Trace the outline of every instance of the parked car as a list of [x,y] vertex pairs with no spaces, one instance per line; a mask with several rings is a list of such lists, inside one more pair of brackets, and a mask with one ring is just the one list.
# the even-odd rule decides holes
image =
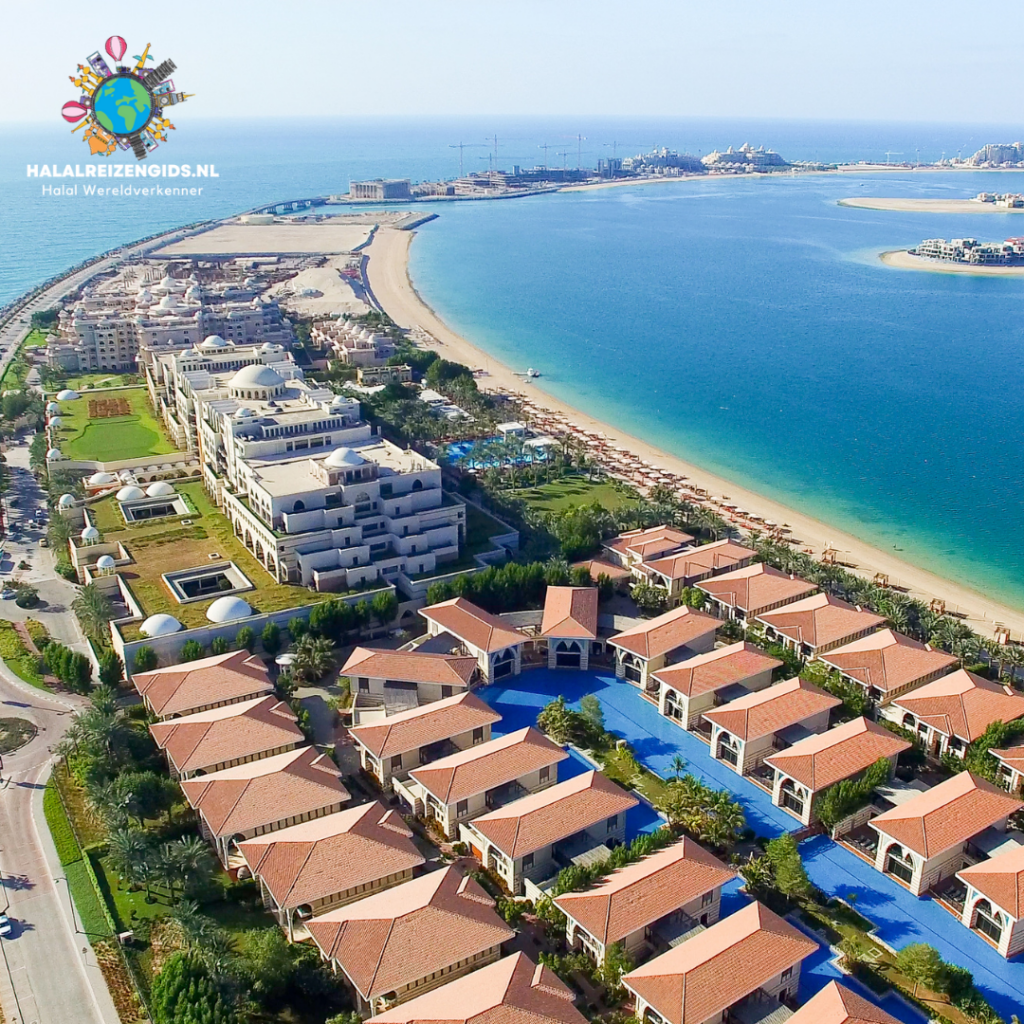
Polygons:
[[13,933],[12,923],[9,917],[4,914],[0,914],[0,937],[9,938]]

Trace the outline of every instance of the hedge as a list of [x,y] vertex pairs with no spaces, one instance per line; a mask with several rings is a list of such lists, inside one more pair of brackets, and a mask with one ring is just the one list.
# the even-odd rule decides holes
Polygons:
[[54,841],[60,862],[64,866],[80,861],[83,855],[72,829],[53,781],[47,784],[43,799],[44,815]]

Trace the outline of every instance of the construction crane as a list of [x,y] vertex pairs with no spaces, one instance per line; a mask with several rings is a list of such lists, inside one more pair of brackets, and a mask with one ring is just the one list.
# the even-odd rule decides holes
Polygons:
[[578,133],[573,136],[563,136],[563,138],[570,139],[575,139],[577,142],[577,170],[579,170],[581,166],[581,143],[588,138],[582,135]]
[[468,148],[481,147],[485,144],[468,144],[461,142],[452,146],[451,143],[448,148],[458,149],[460,154],[459,158],[460,162],[460,177],[464,177],[463,158],[463,149]]
[[888,151],[886,153],[886,164],[889,165],[890,161],[890,157],[893,155],[903,155],[902,152]]
[[548,167],[548,150],[555,148],[554,145],[545,143],[538,146],[540,148],[544,150],[544,168],[547,169]]

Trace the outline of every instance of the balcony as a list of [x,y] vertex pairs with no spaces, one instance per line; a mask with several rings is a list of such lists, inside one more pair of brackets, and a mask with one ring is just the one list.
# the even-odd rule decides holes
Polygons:
[[485,796],[485,801],[488,811],[496,810],[524,796],[528,795],[529,791],[515,781],[488,791]]

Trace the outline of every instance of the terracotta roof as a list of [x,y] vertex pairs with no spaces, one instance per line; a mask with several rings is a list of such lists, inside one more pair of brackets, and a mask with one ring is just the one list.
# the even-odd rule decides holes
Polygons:
[[454,866],[425,875],[309,920],[306,925],[317,945],[328,959],[335,960],[365,998],[369,1000],[421,979],[512,938],[515,933],[494,911],[494,900],[472,878],[462,876]]
[[592,826],[613,815],[623,813],[640,802],[598,771],[589,771],[537,793],[524,797],[474,820],[471,826],[513,860]]
[[764,984],[818,950],[818,944],[759,903],[755,902],[718,922],[699,935],[651,960],[624,976],[624,983],[657,1010],[668,1024],[703,1024],[756,990]]
[[622,940],[629,934],[654,922],[736,877],[736,873],[689,837],[685,838],[609,875],[605,881],[583,891],[563,894],[554,900],[561,910],[582,925],[588,933],[606,945]]
[[655,558],[664,553],[693,542],[694,537],[675,528],[666,526],[660,526],[631,531],[620,534],[604,546],[622,553],[628,552],[644,562],[649,558]]
[[957,664],[957,658],[889,629],[885,629],[821,655],[821,660],[868,687],[873,687],[884,693],[898,690],[934,673],[947,670]]
[[911,744],[883,727],[860,717],[817,735],[807,737],[781,752],[769,756],[765,762],[813,791],[819,791],[861,772],[882,757],[893,757],[911,748]]
[[894,699],[893,704],[913,714],[933,728],[947,736],[955,736],[967,742],[977,740],[993,722],[1010,722],[1024,715],[1024,697],[1009,688],[961,669]]
[[901,1024],[897,1019],[864,998],[841,985],[835,981],[831,981],[789,1019],[788,1024]]
[[752,565],[699,582],[696,586],[716,600],[728,606],[738,608],[749,614],[803,597],[817,590],[817,585],[790,574],[785,573],[764,563],[757,563]]
[[436,623],[449,633],[473,647],[492,653],[523,643],[528,639],[525,634],[510,626],[500,618],[485,611],[464,598],[460,597],[423,608],[420,613],[425,619]]
[[605,574],[614,582],[625,580],[631,578],[631,571],[623,566],[601,558],[596,558],[573,563],[573,568],[585,567],[590,571],[591,579],[595,582],[601,574]]
[[540,635],[562,638],[596,639],[597,633],[599,593],[595,587],[573,587],[549,586],[546,591]]
[[181,787],[190,805],[202,815],[216,836],[232,835],[293,816],[309,813],[348,800],[350,795],[341,782],[341,773],[326,754],[319,754],[313,745],[181,782]]
[[136,689],[149,703],[155,713],[161,718],[185,714],[213,704],[265,695],[274,691],[268,671],[261,658],[242,650],[132,675],[132,682]]
[[1009,767],[1014,768],[1020,772],[1024,772],[1024,746],[1016,746],[1011,748],[999,749],[990,749],[990,753],[1000,761]]
[[518,952],[371,1018],[367,1024],[585,1024],[586,1019],[573,1005],[574,993],[548,967],[536,965],[523,952]]
[[686,606],[680,606],[654,618],[642,622],[610,638],[608,642],[614,646],[622,648],[645,659],[651,659],[670,652],[714,631],[722,624],[721,620]]
[[1024,847],[1020,847],[961,870],[957,874],[964,882],[971,885],[999,908],[1017,920],[1024,918]]
[[841,705],[842,701],[804,680],[794,678],[746,695],[705,713],[704,717],[733,735],[746,741],[770,735],[819,713]]
[[971,838],[1021,808],[1024,804],[982,778],[965,770],[873,819],[867,823],[926,859],[932,858]]
[[386,809],[377,801],[315,819],[242,842],[238,848],[253,874],[260,877],[279,907],[290,908],[313,902],[424,864],[425,860],[413,841],[413,835],[397,811]]
[[502,717],[474,694],[466,692],[393,715],[383,720],[350,729],[351,736],[378,757],[388,757],[417,749],[499,721]]
[[756,554],[755,550],[744,547],[730,540],[723,540],[685,550],[674,555],[644,561],[643,566],[673,580],[683,580],[703,577],[709,573],[714,573],[732,568],[750,559]]
[[568,753],[533,727],[526,727],[485,743],[476,745],[413,770],[410,775],[443,804],[451,804],[510,782],[546,766],[550,767],[569,757]]
[[770,657],[754,644],[740,641],[706,653],[697,655],[682,662],[658,670],[653,674],[654,678],[682,694],[693,697],[741,682],[767,670],[773,670],[784,663],[780,660]]
[[883,625],[886,621],[884,617],[862,609],[829,594],[819,593],[757,616],[759,620],[795,642],[818,648],[847,641],[867,630],[873,630]]
[[150,731],[159,748],[164,749],[179,772],[192,772],[231,760],[253,756],[288,745],[296,746],[305,742],[304,735],[296,723],[296,716],[287,703],[268,696],[204,711],[151,725]]
[[468,686],[477,667],[476,659],[472,657],[434,653],[420,653],[415,651],[385,650],[357,647],[352,652],[341,670],[341,674],[403,681],[464,687]]

